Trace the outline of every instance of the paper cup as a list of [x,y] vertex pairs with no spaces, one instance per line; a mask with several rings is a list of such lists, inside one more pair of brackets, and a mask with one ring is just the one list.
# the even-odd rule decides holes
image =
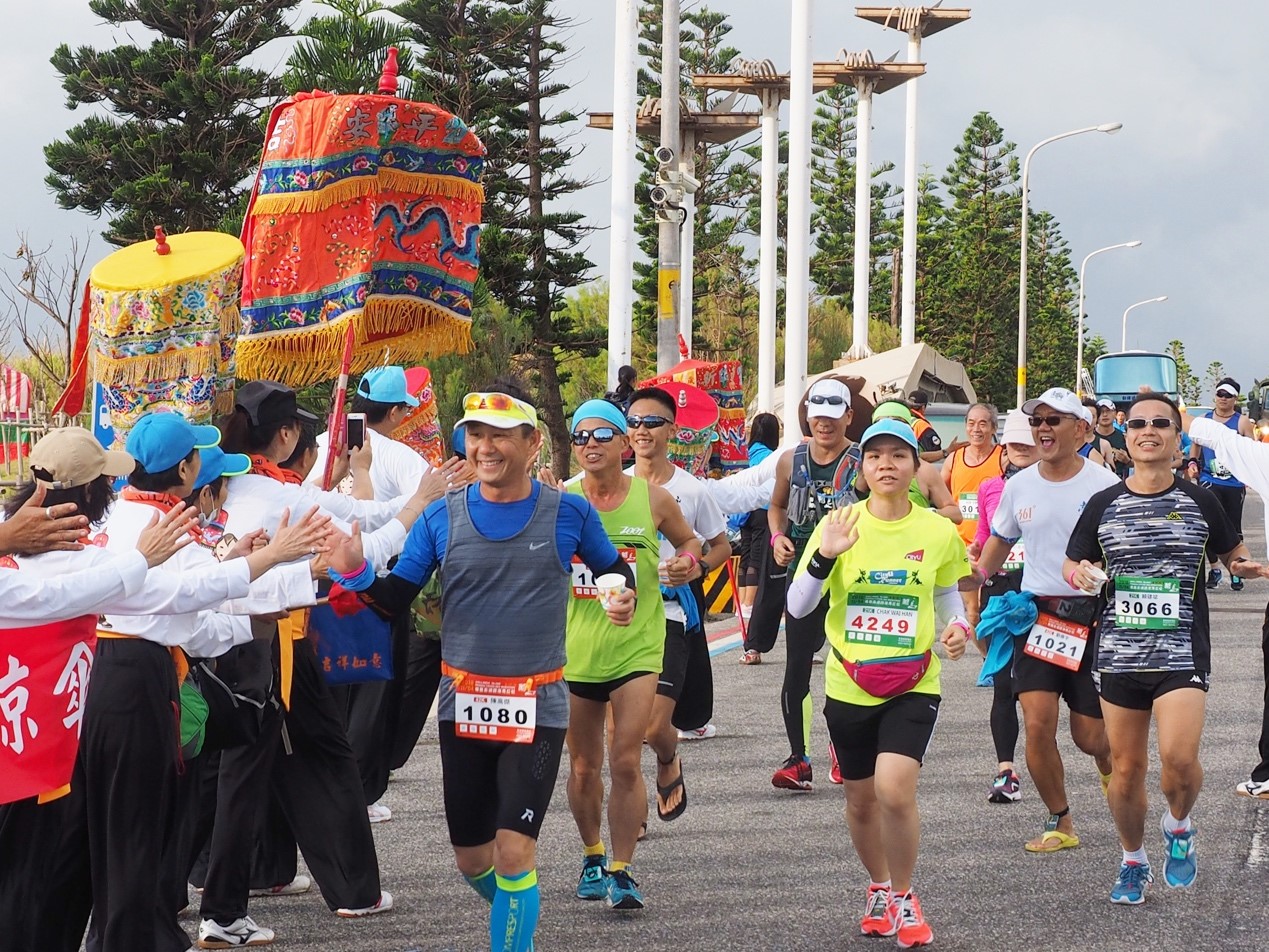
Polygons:
[[624,576],[613,573],[601,576],[596,579],[597,597],[601,606],[606,610],[610,607],[612,600],[626,590],[625,586],[626,580]]
[[1096,579],[1095,585],[1091,588],[1086,588],[1082,589],[1086,594],[1094,596],[1098,594],[1108,579],[1108,575],[1102,570],[1094,566],[1086,568],[1085,573]]

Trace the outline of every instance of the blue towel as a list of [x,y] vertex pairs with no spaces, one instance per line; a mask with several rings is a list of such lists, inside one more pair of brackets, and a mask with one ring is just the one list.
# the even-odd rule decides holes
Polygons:
[[980,687],[993,686],[995,675],[1013,660],[1013,638],[1027,634],[1034,625],[1038,616],[1038,611],[1034,603],[1034,596],[1030,593],[1007,592],[988,601],[977,627],[977,637],[988,641],[988,648],[977,682]]
[[682,607],[686,617],[685,630],[690,632],[702,626],[698,603],[690,586],[686,585],[674,587],[663,584],[660,587],[664,599],[677,601]]

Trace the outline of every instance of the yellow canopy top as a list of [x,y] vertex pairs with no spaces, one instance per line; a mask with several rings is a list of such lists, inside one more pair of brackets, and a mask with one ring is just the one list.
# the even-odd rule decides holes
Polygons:
[[143,241],[118,250],[97,264],[91,271],[90,280],[93,286],[101,290],[124,291],[166,287],[183,283],[195,278],[226,271],[245,256],[244,246],[237,237],[224,233],[203,231],[169,235],[166,240],[172,250],[166,256],[156,253],[156,240]]

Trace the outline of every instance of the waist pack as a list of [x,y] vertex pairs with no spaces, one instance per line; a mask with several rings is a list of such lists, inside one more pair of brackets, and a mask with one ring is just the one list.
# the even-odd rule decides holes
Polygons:
[[832,652],[854,682],[870,696],[881,699],[888,699],[912,690],[922,679],[928,670],[933,653],[928,650],[919,655],[871,659],[857,663],[846,659],[833,647]]

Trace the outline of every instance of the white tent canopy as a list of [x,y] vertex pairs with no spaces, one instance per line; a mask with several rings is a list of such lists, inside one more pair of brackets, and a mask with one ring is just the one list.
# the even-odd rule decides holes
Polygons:
[[[855,361],[840,360],[830,369],[807,376],[808,387],[821,377],[832,374],[862,377],[866,382],[861,394],[875,404],[887,399],[901,399],[916,389],[925,390],[931,403],[941,402],[968,404],[977,402],[976,392],[963,365],[942,355],[927,344],[918,343],[894,349]],[[784,401],[784,385],[775,386],[773,412],[782,418]]]

